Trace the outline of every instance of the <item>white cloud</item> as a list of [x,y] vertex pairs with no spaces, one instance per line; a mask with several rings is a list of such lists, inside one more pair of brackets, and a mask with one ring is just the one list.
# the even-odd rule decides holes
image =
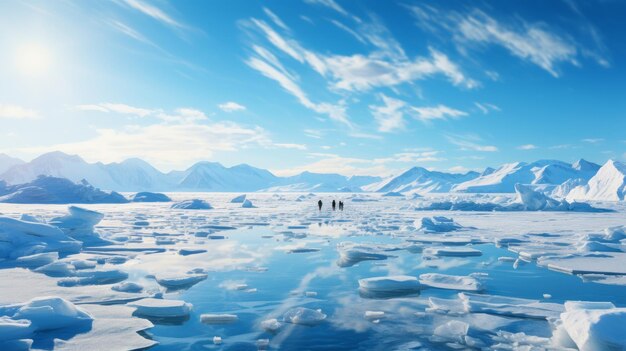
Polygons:
[[225,112],[229,112],[227,113],[233,112],[242,111],[246,110],[246,107],[242,105],[232,101],[230,101],[218,105],[219,108]]
[[[276,175],[285,176],[294,175],[306,171],[322,173],[337,173],[345,175],[361,175],[386,176],[415,163],[426,162],[438,162],[446,159],[438,157],[439,151],[425,151],[427,152],[409,153],[400,153],[394,154],[388,157],[368,159],[353,157],[344,157],[336,154],[326,153],[308,153],[309,157],[319,159],[306,165],[291,168],[273,171]],[[397,166],[398,164],[402,165],[400,169],[394,168],[390,168],[390,166]]]
[[178,28],[183,28],[186,27],[177,21],[170,15],[161,9],[151,4],[149,4],[140,0],[123,0],[127,5],[160,22],[167,25]]
[[[359,31],[352,31],[360,41],[369,43],[377,49],[367,54],[341,55],[321,54],[305,48],[301,44],[286,33],[281,34],[264,21],[252,18],[246,24],[247,28],[252,28],[271,44],[278,54],[282,53],[301,64],[306,65],[324,78],[331,91],[345,96],[345,92],[362,92],[382,87],[391,87],[437,76],[446,77],[453,85],[469,88],[477,87],[478,83],[464,74],[459,67],[444,54],[430,47],[428,56],[409,59],[400,45],[383,25],[373,16],[371,23],[365,23],[359,27]],[[248,65],[266,77],[275,81],[284,89],[297,98],[302,105],[318,113],[327,115],[332,119],[352,127],[347,115],[345,99],[341,99],[338,103],[314,102],[302,88],[298,76],[289,72],[275,54],[269,49],[253,43],[251,47],[254,53],[245,61]],[[334,24],[345,30],[347,27],[334,20]],[[258,37],[253,42],[258,43]]]
[[404,114],[402,110],[405,108],[406,104],[404,101],[388,97],[381,93],[380,98],[383,100],[384,106],[370,105],[369,107],[371,112],[378,124],[378,130],[382,132],[389,132],[402,129],[405,127],[405,122],[403,116]]
[[587,138],[585,139],[580,140],[587,143],[589,143],[594,144],[599,143],[605,140],[602,138]]
[[[605,65],[606,61],[597,54],[580,46],[567,35],[559,35],[555,29],[543,23],[530,23],[519,17],[511,20],[497,20],[481,10],[475,9],[466,13],[446,11],[441,11],[431,6],[419,6],[415,5],[410,7],[419,27],[435,34],[442,38],[441,33],[447,32],[452,34],[452,38],[461,52],[467,53],[467,48],[491,45],[496,45],[505,48],[512,55],[541,67],[555,77],[559,76],[557,65],[561,63],[569,63],[575,66],[579,66],[578,58],[582,55],[594,57],[598,63]],[[489,72],[486,73],[493,79],[498,79]]]
[[307,149],[306,145],[302,144],[286,143],[273,143],[272,145],[279,148],[292,149],[301,150],[305,150]]
[[453,85],[473,88],[477,86],[477,82],[465,76],[457,65],[451,61],[446,55],[431,48],[429,57],[418,57],[412,60],[392,61],[380,58],[375,55],[366,56],[358,54],[348,56],[336,55],[324,58],[328,70],[333,77],[332,86],[336,89],[351,91],[366,91],[378,87],[391,87],[401,84],[421,80],[437,75],[444,75]]
[[568,40],[548,31],[544,26],[526,24],[521,28],[516,29],[500,23],[491,17],[480,11],[476,11],[475,13],[463,19],[459,24],[459,30],[462,40],[484,43],[490,43],[502,46],[509,50],[514,56],[533,62],[557,78],[556,64],[560,62],[568,62],[578,66],[576,59],[577,51],[575,45]]
[[191,163],[211,158],[218,152],[234,151],[251,147],[272,147],[272,143],[265,130],[259,127],[247,127],[231,122],[193,123],[189,121],[179,123],[163,123],[146,126],[128,126],[122,130],[108,129],[98,129],[94,138],[82,141],[57,144],[44,147],[19,149],[20,151],[30,153],[40,153],[52,150],[58,150],[72,154],[79,154],[89,161],[94,162],[116,162],[133,157],[139,157],[162,169],[167,170],[187,167]]
[[414,117],[422,121],[427,122],[438,119],[445,120],[449,118],[457,118],[469,115],[465,111],[458,110],[441,104],[433,107],[410,107],[414,113]]
[[474,104],[483,114],[487,114],[493,111],[494,111],[498,112],[502,110],[497,106],[493,104],[487,103],[481,103],[475,102]]
[[533,150],[539,148],[536,145],[532,144],[524,144],[526,145],[521,145],[517,147],[517,149],[522,150]]
[[35,119],[39,117],[39,115],[37,111],[17,105],[9,104],[0,104],[0,119]]
[[270,10],[269,9],[264,7],[263,10],[266,15],[278,26],[285,30],[289,30],[289,27],[275,14]]
[[113,112],[115,113],[135,115],[141,117],[145,117],[155,112],[155,110],[143,108],[136,107],[125,104],[117,103],[100,103],[98,104],[92,104],[78,105],[74,107],[77,109],[83,111]]
[[446,139],[451,143],[460,147],[461,150],[466,151],[494,152],[498,151],[498,148],[496,146],[488,145],[484,145],[478,142],[483,141],[480,137],[473,135],[462,135],[450,134],[446,135]]
[[256,70],[265,76],[277,82],[285,90],[297,98],[300,103],[307,108],[321,114],[326,114],[332,119],[346,125],[351,126],[346,114],[346,108],[344,104],[319,103],[315,103],[310,100],[307,95],[295,81],[295,78],[279,66],[272,65],[272,62],[267,60],[259,56],[249,58],[246,63],[252,68]]

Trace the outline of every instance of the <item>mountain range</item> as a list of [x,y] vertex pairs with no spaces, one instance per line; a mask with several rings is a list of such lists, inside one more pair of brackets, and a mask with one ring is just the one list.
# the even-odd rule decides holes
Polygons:
[[610,160],[603,166],[582,159],[572,164],[556,160],[540,160],[533,162],[518,162],[505,164],[497,168],[486,168],[483,172],[451,173],[429,170],[422,167],[413,167],[398,175],[385,178],[366,176],[350,176],[305,172],[290,177],[279,177],[269,171],[244,164],[228,167],[215,162],[199,162],[182,171],[161,172],[143,160],[134,158],[118,163],[88,163],[78,156],[57,152],[45,153],[28,163],[0,153],[0,179],[10,184],[19,184],[33,181],[40,175],[45,175],[66,178],[74,182],[85,180],[96,187],[107,190],[134,192],[139,191],[193,191],[238,192],[266,191],[279,192],[361,192],[441,193],[448,192],[479,193],[513,193],[516,183],[526,184],[558,198],[567,198],[571,200],[623,200],[626,189],[626,165],[617,161]]

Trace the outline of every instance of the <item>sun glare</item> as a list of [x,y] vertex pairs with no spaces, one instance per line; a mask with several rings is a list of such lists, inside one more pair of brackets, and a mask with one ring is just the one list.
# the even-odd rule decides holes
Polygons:
[[33,76],[39,76],[45,74],[49,69],[51,62],[51,56],[49,51],[46,47],[36,43],[30,43],[20,46],[16,51],[15,59],[17,68],[20,72],[26,75]]

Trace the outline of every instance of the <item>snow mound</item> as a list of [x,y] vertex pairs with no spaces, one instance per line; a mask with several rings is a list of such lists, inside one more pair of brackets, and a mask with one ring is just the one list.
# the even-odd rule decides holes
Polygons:
[[257,206],[254,206],[252,202],[250,200],[246,199],[242,204],[241,208],[254,208]]
[[131,202],[172,202],[171,198],[166,195],[161,193],[145,192],[139,192],[137,193],[131,197]]
[[483,290],[483,284],[479,280],[472,276],[458,276],[433,273],[427,273],[419,275],[419,282],[423,285],[435,288],[454,290],[471,291],[479,291]]
[[91,315],[67,300],[59,297],[37,297],[23,304],[17,304],[0,306],[0,342],[3,342],[24,339],[32,339],[36,337],[36,333],[54,330],[61,330],[86,326],[89,326],[94,319]]
[[426,232],[435,232],[433,233],[442,232],[447,232],[459,230],[464,227],[460,225],[452,220],[454,219],[441,216],[434,216],[432,217],[423,217],[420,222],[419,230]]
[[574,188],[566,197],[568,201],[575,201],[579,200],[590,201],[623,201],[626,197],[626,164],[617,161],[609,160],[603,165],[593,177],[589,180],[587,184]]
[[128,201],[124,196],[116,192],[105,192],[90,185],[85,181],[79,184],[74,183],[68,179],[44,176],[41,176],[29,183],[15,185],[7,187],[3,192],[6,195],[0,196],[0,202],[11,203],[50,204],[89,203],[127,203]]
[[197,199],[193,199],[191,200],[187,200],[176,203],[171,206],[172,209],[178,209],[197,210],[212,209],[213,207],[207,202],[203,200]]
[[126,305],[136,308],[135,314],[139,316],[158,318],[175,318],[188,317],[192,308],[191,304],[181,300],[170,300],[150,298],[145,298],[128,304]]
[[26,258],[19,264],[37,266],[48,261],[50,257],[40,256],[32,256],[40,253],[53,252],[64,254],[76,253],[80,251],[82,245],[81,242],[75,240],[58,228],[50,225],[39,223],[27,222],[6,217],[0,217],[0,259],[15,259],[25,256],[31,256],[30,258]]
[[289,310],[283,315],[283,321],[287,323],[297,324],[304,325],[313,326],[322,323],[326,319],[327,315],[322,313],[321,310],[315,310],[307,308],[301,307],[297,307]]
[[246,199],[246,194],[242,194],[244,195],[240,195],[230,200],[232,201],[229,202],[234,203],[244,203],[244,202]]
[[579,350],[583,351],[604,350],[622,350],[626,348],[626,333],[624,333],[624,326],[626,322],[626,308],[616,308],[610,303],[592,303],[578,302],[572,303],[569,301],[565,303],[566,311],[560,315],[563,327],[570,337],[575,343]]
[[386,276],[361,279],[358,281],[359,285],[359,290],[361,294],[367,297],[380,298],[391,297],[414,294],[419,292],[422,287],[417,278],[412,276],[399,275],[397,276]]

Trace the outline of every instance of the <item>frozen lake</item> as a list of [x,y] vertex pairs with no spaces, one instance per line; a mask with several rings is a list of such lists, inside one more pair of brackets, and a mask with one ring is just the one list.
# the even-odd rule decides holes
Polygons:
[[[450,195],[427,198],[382,197],[378,194],[247,194],[254,207],[247,209],[229,201],[238,194],[208,193],[169,194],[175,201],[194,198],[206,200],[213,210],[171,210],[171,203],[138,203],[115,205],[80,205],[105,215],[94,229],[107,243],[84,247],[81,252],[61,256],[53,269],[20,265],[11,260],[1,261],[0,305],[21,304],[39,296],[59,296],[93,316],[92,324],[52,329],[30,335],[33,349],[87,349],[106,341],[111,349],[197,350],[210,349],[239,350],[276,349],[292,350],[519,349],[592,349],[600,344],[593,338],[598,326],[587,327],[591,342],[567,334],[569,329],[585,334],[585,320],[574,313],[598,309],[617,312],[626,305],[626,279],[621,279],[625,261],[621,239],[610,241],[604,229],[626,224],[623,203],[596,204],[615,212],[527,212],[415,211],[418,203],[438,201]],[[46,220],[67,214],[67,205],[0,205],[0,214],[14,218],[30,214]],[[344,212],[328,210],[331,199],[344,200]],[[611,302],[613,306],[585,304],[574,305],[566,301]],[[325,201],[323,211],[317,211],[317,199]],[[608,339],[623,350],[613,333]],[[620,334],[625,324],[611,324]],[[179,305],[161,303],[179,301]]]

